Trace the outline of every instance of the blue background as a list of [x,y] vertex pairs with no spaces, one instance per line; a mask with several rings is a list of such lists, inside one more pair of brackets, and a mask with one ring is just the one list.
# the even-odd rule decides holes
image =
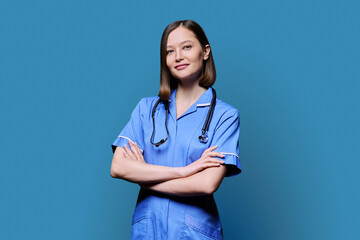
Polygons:
[[2,0],[0,4],[0,97],[1,111],[0,158],[0,239],[128,239],[130,235],[130,224],[139,186],[109,177],[112,154],[110,145],[129,119],[132,110],[142,97],[157,95],[160,69],[159,48],[162,31],[172,20],[193,19],[203,27],[210,41],[218,74],[215,86],[219,98],[238,108],[241,118],[240,155],[243,171],[238,177],[225,179],[216,196],[226,239],[360,239],[359,148],[359,127],[360,1],[305,0],[189,1],[94,1],[86,0],[30,1]]

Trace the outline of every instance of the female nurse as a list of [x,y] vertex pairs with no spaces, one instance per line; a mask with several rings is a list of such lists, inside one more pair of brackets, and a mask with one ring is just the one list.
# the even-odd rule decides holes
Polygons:
[[195,22],[190,20],[172,22],[164,30],[161,41],[161,65],[160,88],[158,96],[142,98],[132,113],[130,120],[113,143],[112,147],[114,154],[111,167],[111,176],[135,183],[141,186],[132,220],[131,239],[223,239],[222,227],[213,194],[218,188],[225,176],[233,176],[240,173],[239,149],[238,142],[240,131],[238,110],[230,105],[216,98],[216,93],[212,86],[215,82],[216,74],[214,62],[209,42],[202,28]]

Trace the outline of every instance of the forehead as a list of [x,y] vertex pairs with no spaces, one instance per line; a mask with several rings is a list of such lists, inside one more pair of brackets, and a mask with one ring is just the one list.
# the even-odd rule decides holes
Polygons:
[[180,26],[172,31],[169,35],[167,41],[167,46],[169,47],[177,45],[179,45],[185,41],[191,41],[195,43],[198,43],[198,41],[194,33],[191,31],[185,28]]

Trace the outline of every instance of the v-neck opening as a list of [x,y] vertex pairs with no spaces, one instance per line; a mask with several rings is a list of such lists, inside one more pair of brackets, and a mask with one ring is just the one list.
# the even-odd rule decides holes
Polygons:
[[[176,120],[178,120],[184,116],[190,113],[195,111],[196,109],[195,110],[193,109],[195,104],[196,104],[197,101],[191,105],[178,117],[177,116],[177,112],[178,110],[176,106]],[[176,105],[176,102],[175,103]]]
[[189,114],[190,114],[197,111],[197,105],[200,100],[204,100],[206,101],[208,99],[204,99],[208,93],[207,93],[210,89],[210,88],[208,89],[200,95],[200,97],[189,107],[183,112],[181,116],[177,117],[176,97],[177,88],[173,90],[171,97],[172,97],[171,100],[170,113],[174,119],[176,121],[177,121]]

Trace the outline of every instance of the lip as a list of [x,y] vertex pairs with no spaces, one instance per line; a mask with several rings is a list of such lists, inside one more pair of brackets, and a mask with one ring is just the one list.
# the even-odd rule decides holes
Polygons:
[[182,64],[175,66],[176,69],[180,70],[185,68],[190,64]]

